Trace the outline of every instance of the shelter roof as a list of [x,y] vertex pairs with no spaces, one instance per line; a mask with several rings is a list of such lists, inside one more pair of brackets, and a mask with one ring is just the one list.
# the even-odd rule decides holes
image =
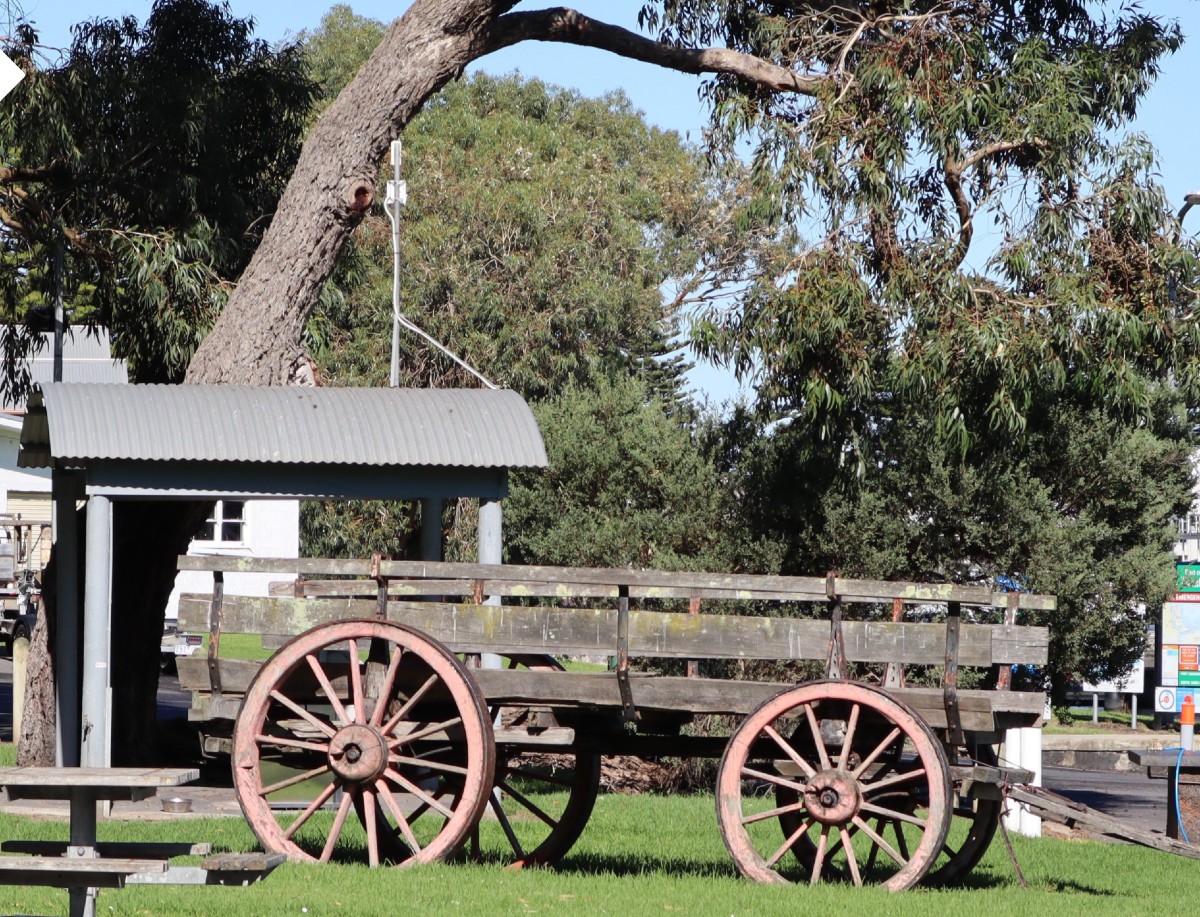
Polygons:
[[479,468],[546,467],[547,458],[538,427],[527,404],[516,392],[482,390],[87,384],[60,383],[40,386],[31,397],[21,439],[20,465],[24,467],[69,466],[97,461],[243,463],[281,465],[341,465],[403,467]]

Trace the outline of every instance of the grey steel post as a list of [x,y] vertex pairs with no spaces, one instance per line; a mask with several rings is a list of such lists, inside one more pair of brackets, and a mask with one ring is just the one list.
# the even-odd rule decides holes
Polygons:
[[401,270],[401,211],[407,202],[407,192],[406,183],[400,178],[403,154],[401,140],[393,140],[390,148],[393,179],[388,181],[385,207],[392,229],[393,263],[393,311],[392,344],[390,371],[390,387],[399,386],[399,365]]
[[84,589],[82,712],[82,765],[86,767],[106,767],[108,726],[107,718],[109,685],[110,599],[112,533],[112,506],[109,498],[96,495],[89,499],[86,527],[86,580]]
[[63,344],[65,325],[65,313],[62,296],[64,265],[64,244],[61,235],[56,248],[54,294],[54,323],[53,382],[62,382]]
[[80,762],[80,682],[78,669],[81,625],[78,585],[78,531],[76,502],[78,494],[78,477],[72,472],[54,472],[52,479],[52,536],[56,552],[57,624],[55,641],[56,677],[56,763],[60,766],[78,766]]
[[[502,564],[502,505],[498,499],[481,498],[479,505],[478,532],[478,562],[482,564]],[[502,662],[497,654],[482,654],[481,663],[482,668],[502,668]],[[501,601],[499,596],[487,596],[484,601],[484,605],[500,605]]]

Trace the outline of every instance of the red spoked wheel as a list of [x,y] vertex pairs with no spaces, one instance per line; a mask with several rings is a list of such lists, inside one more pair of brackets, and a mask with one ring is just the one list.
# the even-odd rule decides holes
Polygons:
[[[539,710],[521,706],[495,706],[490,709],[493,725],[499,729],[495,786],[489,800],[489,810],[472,838],[471,851],[478,860],[497,860],[512,868],[555,865],[571,848],[586,826],[598,794],[601,776],[600,754],[566,749],[543,749],[520,742],[505,742],[502,737],[528,728],[536,736]],[[505,668],[539,671],[563,671],[563,667],[553,657],[535,654],[505,654],[500,657]]]
[[812,682],[777,694],[751,713],[731,737],[718,771],[717,810],[722,836],[740,872],[758,882],[793,882],[850,881],[857,885],[878,884],[895,891],[913,886],[929,871],[942,848],[951,816],[949,767],[941,743],[910,708],[876,688],[843,681]]
[[494,777],[495,751],[491,724],[483,699],[465,667],[440,643],[410,627],[380,620],[347,620],[317,627],[285,643],[259,671],[247,691],[233,734],[233,777],[241,808],[266,851],[286,853],[293,860],[392,862],[402,865],[438,861],[452,855],[467,838],[485,808]]

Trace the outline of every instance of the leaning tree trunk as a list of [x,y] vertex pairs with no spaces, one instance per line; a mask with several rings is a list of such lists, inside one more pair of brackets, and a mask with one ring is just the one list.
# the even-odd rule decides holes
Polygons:
[[[348,237],[375,200],[378,163],[391,142],[433,93],[461,74],[468,63],[486,50],[483,38],[491,21],[515,5],[515,0],[419,0],[392,25],[371,58],[321,118],[309,136],[271,224],[218,321],[190,363],[186,382],[270,385],[288,384],[303,361],[300,335]],[[176,560],[200,526],[196,504],[114,504],[113,636],[113,762],[143,763],[155,756],[155,702],[163,612],[176,572]],[[29,764],[53,764],[55,717],[50,633],[56,616],[52,595],[47,595],[31,647],[24,728],[19,741],[18,762]]]
[[224,311],[190,364],[186,381],[193,383],[287,384],[302,360],[301,333],[349,235],[375,200],[379,164],[389,145],[433,93],[461,74],[467,64],[485,50],[483,37],[493,19],[516,4],[491,0],[417,0],[405,16],[393,23],[374,53],[320,119],[306,141],[273,220]]

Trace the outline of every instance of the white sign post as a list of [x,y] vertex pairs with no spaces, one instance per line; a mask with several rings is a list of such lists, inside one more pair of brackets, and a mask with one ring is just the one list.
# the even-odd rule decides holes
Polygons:
[[6,55],[0,52],[0,99],[4,98],[23,78],[25,74],[23,70]]

